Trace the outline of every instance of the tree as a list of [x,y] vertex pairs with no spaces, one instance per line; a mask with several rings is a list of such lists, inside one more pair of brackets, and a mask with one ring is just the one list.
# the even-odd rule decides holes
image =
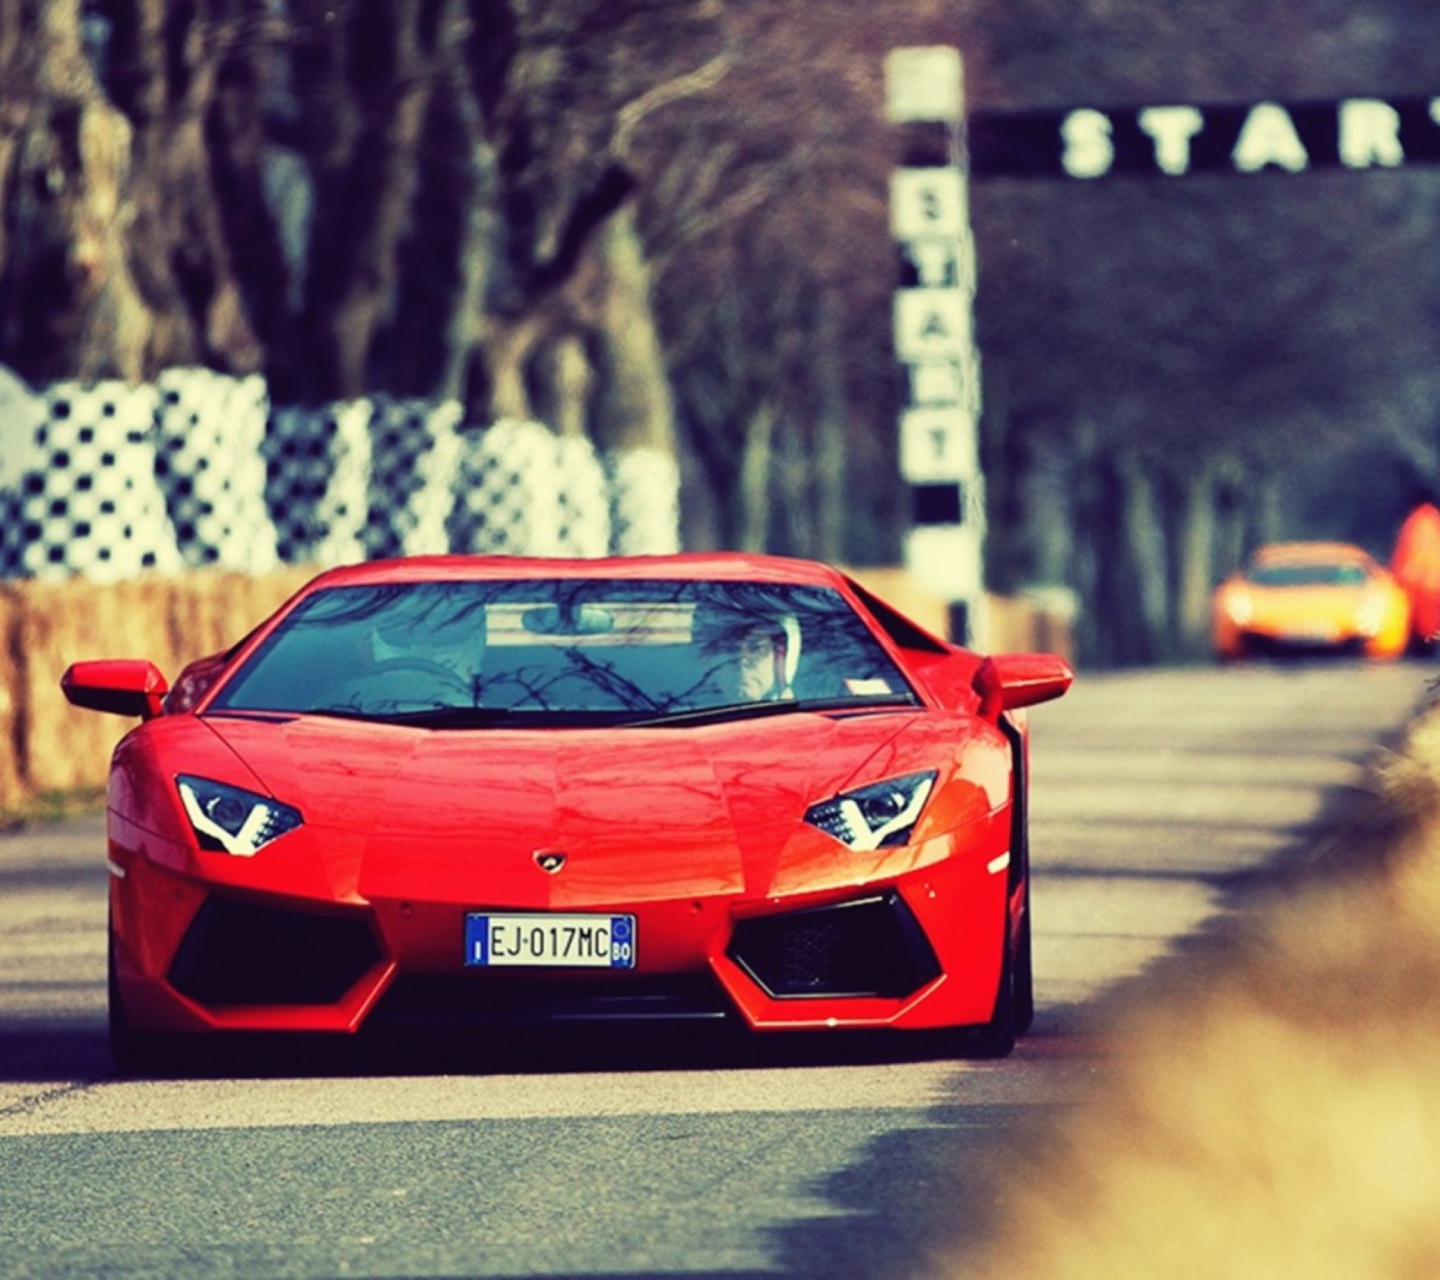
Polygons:
[[[942,43],[964,50],[971,111],[1023,106],[1224,101],[1436,92],[1440,76],[1440,11],[1422,0],[1225,0],[1197,8],[1128,0],[813,0],[161,0],[0,0],[0,360],[36,383],[69,376],[147,378],[176,363],[264,373],[276,401],[325,402],[378,392],[465,400],[469,422],[533,416],[606,446],[674,449],[685,463],[687,540],[875,562],[898,559],[906,514],[894,434],[904,391],[890,336],[896,269],[886,206],[898,139],[881,114],[884,54],[897,45]],[[1437,172],[975,184],[971,204],[978,239],[991,587],[1064,582],[1083,596],[1085,661],[1152,661],[1199,651],[1209,584],[1258,538],[1320,532],[1381,544],[1411,480],[1440,481],[1435,425]]]
[[[981,262],[980,333],[992,395],[988,453],[998,459],[996,585],[1071,578],[1106,625],[1088,639],[1091,660],[1161,658],[1204,650],[1208,585],[1260,536],[1351,535],[1365,474],[1350,466],[1345,504],[1318,516],[1297,500],[1384,432],[1387,452],[1422,462],[1433,453],[1434,416],[1418,390],[1431,384],[1437,359],[1431,246],[1438,231],[1435,173],[1391,172],[982,185],[974,193]],[[1324,5],[1302,17],[1288,5],[1247,6],[1241,22],[1223,6],[1192,10],[1123,3],[1074,12],[1064,46],[1047,42],[1039,5],[1020,14],[991,5],[979,27],[988,40],[980,82],[998,105],[1020,93],[1079,104],[1318,98],[1417,91],[1416,34],[1436,21],[1413,4],[1372,5],[1361,26],[1352,5]],[[1035,458],[1069,458],[1072,496],[1028,509],[1019,496]],[[1356,31],[1371,78],[1357,84]],[[1398,523],[1406,485],[1389,495],[1391,518]],[[1080,472],[1103,472],[1087,485]]]
[[0,11],[0,211],[0,356],[22,375],[38,382],[66,377],[139,376],[148,334],[144,305],[138,293],[123,232],[132,137],[128,121],[101,95],[81,44],[76,1],[5,0]]

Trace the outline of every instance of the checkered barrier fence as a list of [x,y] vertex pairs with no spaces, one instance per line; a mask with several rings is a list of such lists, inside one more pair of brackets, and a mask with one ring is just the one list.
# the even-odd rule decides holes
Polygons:
[[362,537],[369,558],[446,553],[450,548],[446,527],[453,503],[453,486],[463,445],[459,432],[463,407],[456,401],[398,400],[376,397],[370,425],[372,455],[368,486],[368,514]]
[[58,382],[37,393],[11,385],[0,406],[0,451],[0,576],[56,578],[79,574],[101,583],[122,580],[149,571],[175,573],[183,564],[175,531],[157,475],[155,436],[156,388],[106,381],[92,384]]
[[614,553],[623,555],[664,554],[679,549],[680,510],[679,505],[680,480],[679,465],[674,456],[658,449],[639,448],[613,452],[607,458],[608,485],[612,514],[611,546]]
[[484,429],[465,424],[459,403],[374,397],[314,408],[272,407],[260,378],[231,378],[201,369],[168,371],[152,386],[62,383],[35,390],[0,367],[0,577],[70,576],[112,580],[203,565],[262,575],[282,562],[333,565],[386,556],[454,552],[587,556],[679,550],[678,466],[662,451],[630,451],[601,458],[587,438],[560,437],[538,422],[502,421]]
[[266,470],[262,450],[266,434],[268,396],[264,380],[258,376],[230,378],[203,368],[168,370],[157,379],[158,401],[155,418],[157,474],[175,530],[182,559],[191,567],[209,566],[256,575],[272,572],[279,564],[276,530],[265,501]]
[[34,444],[33,433],[43,416],[43,408],[28,386],[7,369],[0,365],[0,578],[20,575],[20,494]]
[[611,551],[611,524],[606,472],[591,443],[582,437],[560,438],[538,422],[503,421],[466,438],[457,474],[449,529],[451,549],[463,552],[549,556],[603,556]]
[[551,556],[560,554],[561,484],[555,465],[556,437],[540,423],[502,420],[483,432],[466,438],[457,473],[453,507],[448,526],[451,546],[458,552]]
[[280,557],[287,562],[332,566],[366,559],[364,535],[369,519],[369,478],[373,453],[370,429],[373,405],[367,398],[316,408],[285,407],[272,410],[264,447],[267,481],[264,495],[277,528]]
[[606,556],[612,549],[612,524],[607,474],[600,457],[589,440],[579,437],[568,437],[556,440],[556,469],[560,479],[560,519],[558,529],[561,554],[580,557]]

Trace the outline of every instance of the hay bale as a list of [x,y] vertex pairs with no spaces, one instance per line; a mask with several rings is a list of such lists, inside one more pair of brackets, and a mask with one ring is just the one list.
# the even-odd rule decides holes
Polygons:
[[234,572],[199,572],[178,580],[169,623],[177,661],[174,669],[166,669],[166,675],[172,682],[180,667],[197,658],[226,650],[240,640],[317,572],[312,566],[290,567],[272,574],[254,577]]
[[949,635],[949,616],[947,603],[926,591],[907,568],[882,566],[857,569],[847,567],[843,571],[866,589],[924,628],[943,639]]
[[32,793],[60,792],[104,785],[112,747],[132,721],[70,707],[58,683],[67,666],[76,661],[98,658],[148,658],[162,667],[173,663],[174,654],[166,618],[175,583],[166,579],[145,578],[105,585],[76,581],[54,582],[29,581],[18,585],[21,607],[17,630],[18,690],[25,721],[24,778]]
[[[113,746],[135,722],[70,706],[59,688],[60,677],[71,662],[95,658],[144,658],[154,662],[172,683],[186,662],[230,647],[314,574],[313,568],[293,567],[255,579],[238,573],[204,571],[179,578],[145,578],[103,585],[81,581],[20,583],[11,588],[15,614],[10,623],[15,639],[10,667],[0,665],[0,688],[9,694],[22,738],[15,752],[16,791],[20,796],[103,787]],[[6,803],[4,764],[0,762],[0,803]],[[0,733],[7,722],[0,710]]]
[[[1073,661],[1073,627],[1075,606],[1072,594],[1058,588],[1036,588],[1011,596],[985,595],[979,642],[974,646],[987,653],[1051,652]],[[858,583],[937,636],[950,638],[950,614],[947,602],[926,590],[906,567],[879,567],[843,570]]]
[[12,633],[19,612],[14,589],[7,584],[0,583],[0,810],[13,809],[26,798],[26,789],[21,772],[22,728],[19,712],[18,681]]
[[1034,621],[1031,611],[1023,600],[1016,597],[987,596],[987,650],[993,653],[1032,652],[1036,650]]
[[1073,662],[1074,652],[1073,628],[1075,611],[1073,599],[1061,589],[1031,589],[1012,596],[987,595],[987,650],[993,653],[1012,652],[1053,652]]

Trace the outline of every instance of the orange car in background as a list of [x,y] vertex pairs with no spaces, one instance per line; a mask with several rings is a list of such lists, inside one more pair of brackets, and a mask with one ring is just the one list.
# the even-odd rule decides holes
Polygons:
[[1430,502],[1422,501],[1413,508],[1400,528],[1390,563],[1391,570],[1409,598],[1411,607],[1411,645],[1418,653],[1428,650],[1440,635],[1440,509]]
[[1218,586],[1213,599],[1214,648],[1218,659],[1326,652],[1349,653],[1375,659],[1394,659],[1405,652],[1410,636],[1410,602],[1394,575],[1360,547],[1338,542],[1284,542],[1258,548],[1245,569]]

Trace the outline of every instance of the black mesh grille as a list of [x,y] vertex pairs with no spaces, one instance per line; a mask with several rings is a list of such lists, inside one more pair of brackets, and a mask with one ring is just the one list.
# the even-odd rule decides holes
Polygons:
[[169,980],[179,992],[205,1005],[275,1004],[294,1005],[335,1003],[380,957],[379,950],[366,922],[352,917],[307,914],[213,897],[202,906],[178,950],[169,972]]
[[897,892],[884,895],[825,908],[741,921],[735,928],[728,954],[774,997],[855,996],[903,997],[940,975],[940,965],[914,917]]
[[549,979],[508,974],[499,976],[475,973],[455,976],[404,975],[397,979],[378,1004],[369,1021],[377,1025],[633,1022],[720,1021],[731,1015],[728,1003],[709,975],[642,976],[626,975],[610,980],[569,977]]
[[1328,656],[1351,657],[1363,654],[1366,641],[1357,637],[1349,637],[1337,642],[1304,641],[1290,637],[1280,637],[1246,632],[1241,639],[1242,650],[1247,656],[1280,658],[1305,656],[1310,657]]

